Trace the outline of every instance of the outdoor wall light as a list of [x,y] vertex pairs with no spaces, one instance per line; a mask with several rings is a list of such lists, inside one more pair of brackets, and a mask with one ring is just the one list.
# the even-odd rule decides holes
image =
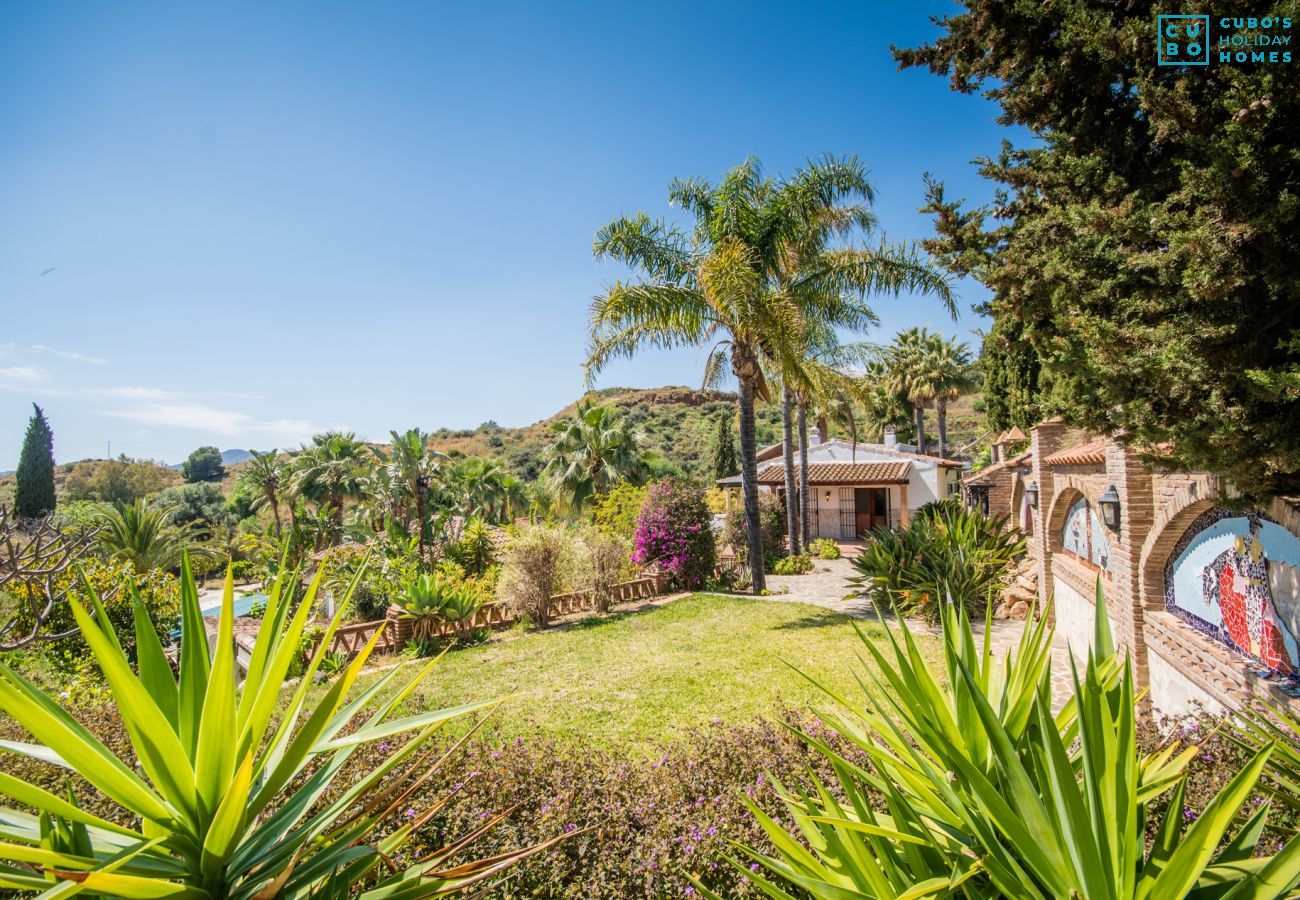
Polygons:
[[1118,530],[1120,522],[1120,498],[1115,488],[1112,484],[1098,499],[1104,523],[1112,530]]
[[829,489],[825,491],[825,499],[828,503],[831,499],[831,492]]
[[1024,490],[1024,495],[1027,505],[1031,508],[1037,509],[1039,502],[1039,489],[1037,483],[1029,483]]

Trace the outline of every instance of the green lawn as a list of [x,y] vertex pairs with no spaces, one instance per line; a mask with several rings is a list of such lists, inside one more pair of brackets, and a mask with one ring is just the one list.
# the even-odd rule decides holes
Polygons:
[[[809,605],[727,596],[701,594],[646,610],[595,617],[541,631],[511,631],[495,635],[487,644],[449,652],[407,703],[414,709],[432,709],[484,698],[512,695],[488,730],[500,739],[541,731],[558,738],[648,751],[655,743],[716,719],[736,723],[777,714],[786,707],[809,708],[825,696],[785,663],[789,663],[837,690],[856,690],[854,674],[862,647],[848,616]],[[867,635],[881,636],[881,625],[865,621]]]

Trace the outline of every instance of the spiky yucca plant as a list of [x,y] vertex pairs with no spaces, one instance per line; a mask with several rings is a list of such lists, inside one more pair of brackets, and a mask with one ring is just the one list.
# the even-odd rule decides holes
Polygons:
[[[272,898],[411,898],[451,891],[490,877],[538,847],[478,862],[450,864],[478,832],[400,867],[401,851],[440,803],[399,824],[390,821],[395,811],[408,807],[444,756],[428,748],[429,739],[449,720],[493,707],[493,700],[394,719],[393,714],[437,661],[430,662],[400,684],[403,668],[394,668],[352,697],[348,696],[378,639],[377,633],[314,704],[307,699],[310,687],[348,603],[346,596],[296,687],[284,685],[323,576],[320,572],[294,610],[291,575],[275,582],[243,682],[238,685],[232,628],[233,588],[229,575],[213,651],[210,647],[187,559],[182,566],[182,634],[178,677],[173,675],[158,636],[138,598],[134,609],[139,672],[133,670],[93,593],[94,615],[71,597],[73,613],[110,689],[136,758],[120,759],[47,695],[6,666],[0,665],[0,709],[26,728],[38,743],[6,742],[1,748],[77,772],[124,812],[110,822],[52,793],[0,771],[0,793],[36,813],[0,808],[0,887],[58,897],[83,892],[121,897],[265,900]],[[337,782],[350,757],[366,743],[410,737],[377,766],[347,785]]]
[[[749,804],[775,847],[775,854],[740,848],[762,873],[731,860],[770,897],[885,898],[907,897],[1118,898],[1273,898],[1287,895],[1300,881],[1300,838],[1272,856],[1255,855],[1270,809],[1245,806],[1274,748],[1265,743],[1198,816],[1184,815],[1185,766],[1198,749],[1174,744],[1143,757],[1136,741],[1136,699],[1129,661],[1116,655],[1105,614],[1097,615],[1094,645],[1083,673],[1073,667],[1074,694],[1057,713],[1051,709],[1051,628],[1027,620],[1017,651],[1003,658],[992,655],[987,627],[979,643],[963,610],[950,603],[944,611],[945,673],[933,672],[904,620],[882,651],[859,631],[875,667],[867,669],[864,702],[827,692],[837,702],[822,715],[833,729],[864,753],[871,766],[859,765],[814,736],[801,735],[810,748],[830,761],[837,778],[830,786],[811,776],[811,792],[777,787],[795,825],[788,829]],[[1169,791],[1173,795],[1149,850],[1143,839],[1152,800]],[[1098,584],[1097,610],[1106,609]]]

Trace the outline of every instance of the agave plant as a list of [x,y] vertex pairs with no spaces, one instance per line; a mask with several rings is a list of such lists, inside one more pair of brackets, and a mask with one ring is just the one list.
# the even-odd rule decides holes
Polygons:
[[883,526],[869,533],[862,551],[852,563],[859,574],[847,580],[858,587],[858,594],[872,597],[909,614],[917,612],[934,622],[940,618],[940,598],[948,598],[970,611],[980,612],[990,603],[1002,586],[1012,563],[1025,552],[1026,542],[1021,532],[1007,527],[1007,518],[991,518],[949,499],[922,507],[906,528],[894,529]]
[[454,626],[458,636],[464,638],[474,616],[481,608],[483,604],[482,596],[476,588],[470,585],[460,585],[448,591],[444,597],[443,603],[439,611],[440,618]]
[[[740,859],[731,860],[768,896],[788,898],[803,892],[819,897],[1183,898],[1271,898],[1284,896],[1300,882],[1300,837],[1272,856],[1255,855],[1269,814],[1269,803],[1252,810],[1246,803],[1270,758],[1273,742],[1265,743],[1197,816],[1184,815],[1185,767],[1198,749],[1171,743],[1152,755],[1141,755],[1136,740],[1136,704],[1130,663],[1115,654],[1106,615],[1098,615],[1093,649],[1082,674],[1072,665],[1075,693],[1057,713],[1052,712],[1050,627],[1027,620],[1017,651],[1002,659],[991,654],[987,627],[979,644],[960,605],[946,605],[943,615],[946,673],[932,671],[904,621],[883,651],[858,631],[876,667],[867,669],[865,704],[831,693],[836,706],[822,715],[830,726],[871,761],[868,769],[806,733],[802,740],[831,763],[837,783],[832,787],[813,777],[811,791],[777,788],[795,824],[790,830],[749,804],[777,852],[740,848],[762,871],[757,875]],[[1144,828],[1154,814],[1152,800],[1173,792],[1150,849],[1144,843]],[[1099,584],[1096,609],[1106,609]]]
[[443,623],[453,623],[459,632],[482,606],[482,600],[478,591],[470,585],[459,585],[435,575],[424,573],[414,578],[396,601],[403,611],[404,616],[412,621],[412,633],[415,638],[430,638]]
[[[450,864],[475,833],[407,865],[398,865],[403,847],[439,806],[438,802],[399,826],[389,821],[394,811],[413,804],[430,771],[442,760],[426,744],[446,721],[492,707],[492,700],[394,719],[393,713],[421,681],[436,659],[399,684],[400,668],[383,675],[353,697],[348,696],[379,635],[372,638],[313,706],[307,692],[347,604],[345,599],[308,665],[305,678],[285,692],[285,681],[322,577],[320,573],[294,610],[290,577],[276,581],[241,687],[237,687],[232,633],[233,585],[228,575],[214,649],[209,646],[188,561],[184,560],[179,676],[174,676],[157,634],[138,599],[135,608],[139,672],[133,671],[96,600],[91,611],[69,597],[75,617],[116,702],[136,760],[119,758],[54,701],[9,668],[0,664],[0,707],[40,743],[5,742],[3,749],[75,771],[120,808],[122,815],[103,819],[38,786],[0,772],[0,793],[36,813],[0,808],[0,887],[57,897],[80,892],[132,898],[335,898],[353,895],[374,899],[430,896],[490,878],[534,848],[478,862]],[[406,739],[398,749],[349,784],[338,777],[357,749],[376,741]]]

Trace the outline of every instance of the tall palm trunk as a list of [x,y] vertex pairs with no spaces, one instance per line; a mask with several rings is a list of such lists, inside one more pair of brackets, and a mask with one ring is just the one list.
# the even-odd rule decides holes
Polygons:
[[272,509],[276,538],[282,537],[282,527],[278,496],[274,488],[267,491],[268,503]]
[[924,410],[924,405],[918,402],[914,404],[915,423],[917,444],[917,453],[925,454]]
[[753,593],[758,594],[765,589],[764,563],[757,483],[756,440],[754,405],[754,384],[753,375],[740,378],[738,403],[739,413],[742,488],[745,512],[747,551],[751,575]]
[[794,451],[793,423],[792,416],[793,403],[792,392],[788,386],[783,386],[782,399],[783,454],[786,500],[787,539],[789,553],[793,556],[798,555],[800,546],[796,502],[796,486],[793,457]]
[[948,455],[947,426],[946,420],[947,414],[947,399],[943,397],[939,397],[936,401],[937,424],[939,447],[939,456],[946,459]]
[[817,416],[816,424],[819,431],[819,439],[824,442],[830,439],[829,423],[827,415],[823,412],[819,412]]
[[808,458],[809,447],[806,414],[806,403],[801,395],[797,405],[797,415],[800,455],[799,490],[801,531],[804,548],[808,549],[811,539],[811,497],[809,483]]

